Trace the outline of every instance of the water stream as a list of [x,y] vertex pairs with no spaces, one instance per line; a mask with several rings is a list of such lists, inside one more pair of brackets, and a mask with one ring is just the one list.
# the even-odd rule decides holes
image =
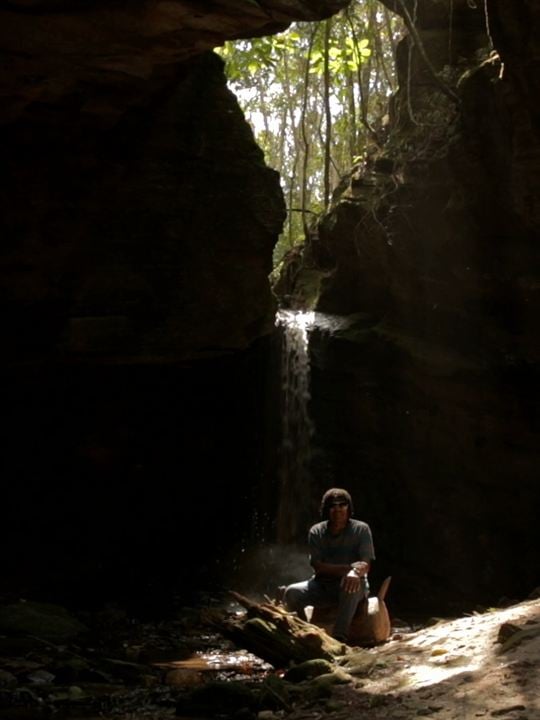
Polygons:
[[278,544],[304,543],[307,530],[316,518],[318,498],[314,497],[311,467],[313,448],[314,423],[310,415],[310,402],[311,398],[309,340],[310,333],[315,330],[331,334],[347,327],[351,322],[349,318],[310,311],[280,310],[276,316],[276,324],[283,332],[281,368],[282,392],[282,437],[280,459],[280,494],[276,530]]
[[309,336],[308,329],[314,320],[314,313],[288,310],[280,310],[276,317],[276,324],[283,329],[281,368],[282,403],[282,435],[280,465],[280,498],[277,521],[277,543],[286,543],[302,541],[310,521],[305,508],[309,505],[311,473],[310,466],[314,428],[309,412],[310,390]]

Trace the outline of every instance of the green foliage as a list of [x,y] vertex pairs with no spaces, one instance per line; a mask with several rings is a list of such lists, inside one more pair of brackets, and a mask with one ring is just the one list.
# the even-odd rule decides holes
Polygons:
[[319,23],[297,23],[280,35],[230,42],[216,50],[225,61],[228,79],[265,154],[267,163],[280,172],[284,194],[289,211],[284,231],[275,249],[274,264],[278,264],[287,250],[302,242],[307,226],[325,207],[325,180],[331,179],[331,190],[336,187],[346,172],[365,157],[367,146],[377,140],[388,99],[395,86],[394,55],[395,45],[402,30],[401,20],[387,11],[378,0],[356,0],[345,10],[330,20]]
[[[351,37],[345,37],[345,45],[331,44],[328,49],[329,61],[329,67],[334,76],[335,80],[339,81],[340,76],[344,76],[346,70],[357,72],[360,66],[365,59],[371,56],[372,51],[369,47],[369,38],[363,38],[357,45]],[[312,54],[310,72],[315,74],[321,77],[323,73],[325,52],[318,50]]]

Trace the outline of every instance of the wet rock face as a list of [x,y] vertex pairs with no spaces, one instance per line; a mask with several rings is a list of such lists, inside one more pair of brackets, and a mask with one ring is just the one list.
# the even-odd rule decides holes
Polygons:
[[489,52],[488,38],[478,29],[484,13],[455,2],[461,20],[453,27],[449,54],[448,22],[433,11],[447,3],[418,2],[420,35],[432,63],[458,97],[456,101],[435,83],[423,60],[404,41],[398,51],[399,92],[392,102],[392,127],[385,148],[375,152],[366,169],[353,172],[330,214],[324,218],[307,253],[321,260],[324,272],[316,309],[336,313],[359,313],[357,326],[336,335],[316,331],[313,336],[313,405],[319,453],[315,470],[321,491],[329,484],[353,488],[359,516],[370,522],[376,540],[381,576],[392,573],[397,580],[392,590],[413,607],[426,603],[472,603],[482,598],[492,602],[502,595],[524,597],[534,585],[535,508],[538,504],[538,404],[540,384],[540,337],[536,319],[540,310],[538,157],[540,149],[537,96],[538,36],[529,30],[540,20],[539,11],[530,4],[511,4],[488,1],[490,31],[503,62]]
[[540,27],[540,12],[534,3],[521,3],[516,7],[510,7],[501,0],[488,0],[490,33],[504,65],[502,75],[507,110],[510,114],[508,151],[512,158],[510,175],[508,179],[510,198],[521,220],[532,233],[536,233],[540,224],[540,198],[537,190],[540,183],[540,143],[538,138],[540,123],[540,106],[538,100],[540,89],[540,53],[538,35]]

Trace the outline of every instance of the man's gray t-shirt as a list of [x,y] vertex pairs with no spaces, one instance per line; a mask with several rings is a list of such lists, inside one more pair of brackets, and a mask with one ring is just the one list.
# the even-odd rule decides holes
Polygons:
[[312,526],[309,532],[308,541],[311,563],[320,562],[334,564],[349,564],[359,561],[365,561],[369,562],[375,559],[374,547],[371,532],[367,523],[350,518],[343,531],[336,535],[331,535],[328,526],[328,521],[324,521]]

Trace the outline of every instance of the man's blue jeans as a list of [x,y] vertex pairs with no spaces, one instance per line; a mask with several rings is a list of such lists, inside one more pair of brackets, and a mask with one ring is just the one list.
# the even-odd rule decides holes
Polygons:
[[322,581],[313,576],[308,580],[290,585],[285,589],[284,602],[289,611],[298,613],[300,617],[305,618],[304,607],[309,606],[324,608],[337,606],[337,615],[333,633],[336,638],[346,640],[348,636],[350,625],[360,602],[369,595],[369,587],[367,578],[363,577],[359,592],[349,593],[343,591],[340,586],[340,579],[336,580]]

